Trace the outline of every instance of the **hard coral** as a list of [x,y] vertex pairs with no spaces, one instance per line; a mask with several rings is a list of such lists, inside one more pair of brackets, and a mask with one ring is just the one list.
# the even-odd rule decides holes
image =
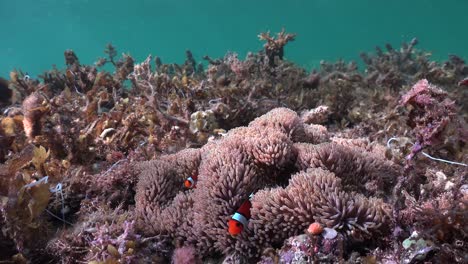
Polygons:
[[293,41],[295,38],[295,34],[287,34],[283,28],[281,32],[277,33],[277,38],[271,37],[269,32],[259,34],[259,39],[267,42],[264,45],[265,53],[269,60],[270,66],[274,66],[276,57],[282,61],[284,54],[284,47],[289,41]]
[[[391,187],[399,167],[374,156],[331,143],[316,146],[309,143],[292,143],[313,141],[304,130],[305,125],[294,111],[279,107],[252,121],[249,126],[233,129],[224,138],[210,142],[199,150],[188,150],[153,161],[140,164],[141,172],[136,195],[136,209],[141,229],[147,235],[166,234],[181,242],[195,247],[205,257],[213,253],[235,251],[249,258],[258,257],[261,249],[281,244],[286,238],[303,232],[310,223],[316,221],[338,229],[351,238],[363,239],[376,232],[384,232],[388,223],[389,205],[378,199],[368,199],[354,191],[370,194],[381,194]],[[227,223],[230,217],[250,193],[255,193],[252,200],[251,220],[247,229],[237,238],[230,237],[227,231]],[[195,172],[198,176],[197,188],[187,191],[183,189],[183,181]],[[303,171],[292,176],[288,187],[265,188],[285,183],[291,173],[298,170]],[[374,188],[362,187],[369,181]]]

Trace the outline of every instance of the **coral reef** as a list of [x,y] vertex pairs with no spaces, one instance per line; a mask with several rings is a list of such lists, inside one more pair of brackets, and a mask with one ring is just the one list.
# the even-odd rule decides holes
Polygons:
[[[119,55],[116,48],[109,44],[95,65],[84,65],[72,49],[64,52],[66,69],[52,68],[35,78],[20,70],[12,70],[8,80],[0,78],[0,262],[35,263],[216,263],[268,263],[308,261],[354,263],[397,262],[466,262],[467,219],[466,148],[468,108],[466,82],[468,67],[462,58],[451,54],[445,62],[432,61],[428,52],[417,49],[418,41],[414,39],[397,49],[389,45],[361,55],[366,68],[360,70],[356,62],[321,62],[319,68],[308,71],[287,60],[284,54],[286,45],[296,37],[283,30],[275,36],[263,32],[258,37],[265,42],[262,50],[242,58],[232,51],[220,58],[205,57],[206,67],[188,50],[183,64],[165,63],[152,55],[139,64],[128,54]],[[242,220],[245,226],[238,236],[229,235],[228,222],[246,201],[252,206]],[[323,227],[322,233],[306,231],[312,223]],[[190,178],[197,184],[186,188],[183,182]]]

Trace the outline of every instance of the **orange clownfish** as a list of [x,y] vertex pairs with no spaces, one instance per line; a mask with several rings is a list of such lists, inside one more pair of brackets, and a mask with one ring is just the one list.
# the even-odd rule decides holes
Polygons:
[[193,176],[187,178],[184,182],[184,184],[185,188],[190,189],[195,188],[196,186],[197,181],[198,177],[196,174],[191,175]]
[[239,208],[232,216],[228,223],[228,230],[230,235],[232,236],[236,236],[240,234],[247,225],[250,218],[251,217],[250,210],[252,206],[251,200],[253,196],[253,192],[249,197],[249,199],[244,202]]

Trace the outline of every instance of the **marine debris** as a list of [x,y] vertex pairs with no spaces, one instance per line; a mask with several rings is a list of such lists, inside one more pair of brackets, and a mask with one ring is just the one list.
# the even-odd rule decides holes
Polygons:
[[[109,44],[105,50],[106,58],[101,58],[93,65],[83,65],[72,50],[64,51],[66,69],[53,68],[36,78],[14,69],[8,79],[0,79],[0,262],[11,263],[236,263],[358,263],[467,262],[466,252],[468,209],[467,163],[468,111],[466,81],[468,67],[460,56],[450,55],[446,62],[431,61],[429,53],[417,49],[418,41],[414,39],[397,50],[389,45],[361,55],[366,67],[361,71],[355,62],[321,62],[320,68],[308,71],[284,58],[285,46],[296,37],[283,31],[274,36],[263,32],[258,37],[265,42],[264,49],[243,58],[231,52],[220,58],[204,57],[206,63],[197,62],[195,54],[187,50],[184,64],[165,63],[158,57],[149,56],[139,64],[129,55],[118,56],[116,48]],[[105,64],[114,68],[113,73],[102,69]]]

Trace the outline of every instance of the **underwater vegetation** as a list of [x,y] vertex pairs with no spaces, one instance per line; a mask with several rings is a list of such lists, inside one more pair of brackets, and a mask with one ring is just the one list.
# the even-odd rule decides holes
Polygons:
[[[258,38],[265,43],[263,49],[242,59],[231,51],[221,58],[202,57],[207,63],[199,63],[188,50],[184,64],[166,64],[158,57],[149,56],[142,62],[136,62],[128,53],[118,57],[116,48],[109,44],[105,50],[106,58],[101,58],[93,65],[82,65],[73,50],[64,51],[66,69],[50,69],[35,79],[20,70],[13,70],[8,79],[0,79],[0,263],[416,263],[467,263],[468,207],[467,163],[468,119],[468,67],[461,58],[451,54],[446,62],[432,61],[429,53],[416,48],[416,38],[396,49],[389,45],[361,55],[366,69],[359,70],[356,62],[321,62],[320,68],[308,71],[287,60],[287,43],[297,37],[282,30],[279,34],[261,33]],[[101,68],[106,64],[113,65],[112,73]]]

